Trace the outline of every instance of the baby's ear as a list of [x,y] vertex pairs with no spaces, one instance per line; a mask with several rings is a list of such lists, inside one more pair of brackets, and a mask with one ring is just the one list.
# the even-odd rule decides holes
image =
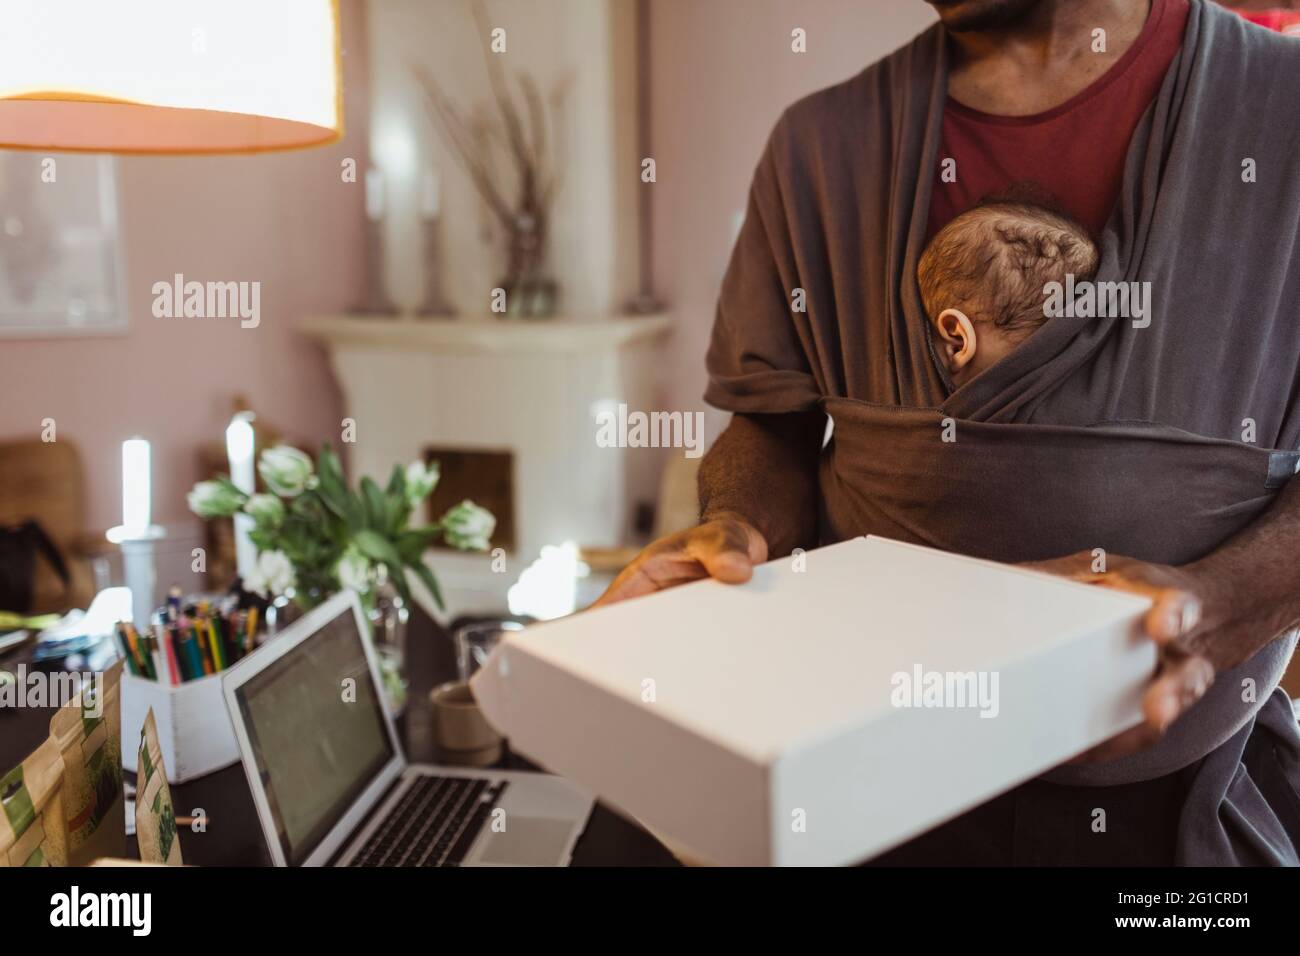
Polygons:
[[942,311],[936,320],[936,325],[941,336],[947,344],[962,344],[965,338],[963,327],[969,320],[959,309],[949,308]]
[[976,338],[973,324],[967,315],[959,309],[947,308],[936,318],[935,325],[943,343],[942,354],[950,372],[956,372],[967,366],[974,357],[976,349]]

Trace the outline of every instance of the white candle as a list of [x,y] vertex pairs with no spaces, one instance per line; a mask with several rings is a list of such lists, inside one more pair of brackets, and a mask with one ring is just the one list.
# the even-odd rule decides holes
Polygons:
[[[255,490],[255,435],[248,413],[239,413],[233,417],[226,430],[226,445],[232,483],[245,494],[251,496]],[[256,562],[256,550],[250,536],[254,523],[251,517],[238,513],[234,520],[237,572],[242,579],[251,572]]]
[[376,168],[367,169],[365,181],[366,195],[366,215],[369,220],[378,222],[383,218],[385,209],[385,183],[382,171]]
[[122,443],[122,526],[127,537],[138,537],[143,535],[151,525],[151,462],[150,443],[144,438],[129,438]]
[[430,221],[438,219],[440,212],[440,177],[437,170],[432,168],[425,172],[423,183],[421,201],[421,215],[423,219]]
[[234,416],[226,430],[226,445],[232,481],[245,494],[251,495],[255,490],[254,477],[255,434],[247,414],[241,413]]

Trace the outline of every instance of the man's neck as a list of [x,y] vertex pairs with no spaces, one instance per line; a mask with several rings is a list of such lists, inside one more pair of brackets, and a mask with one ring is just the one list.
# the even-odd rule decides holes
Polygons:
[[952,57],[948,93],[955,101],[985,112],[1010,116],[1031,115],[1061,104],[1088,87],[1118,61],[1140,35],[1153,0],[1043,0],[1020,21],[997,30],[950,33]]

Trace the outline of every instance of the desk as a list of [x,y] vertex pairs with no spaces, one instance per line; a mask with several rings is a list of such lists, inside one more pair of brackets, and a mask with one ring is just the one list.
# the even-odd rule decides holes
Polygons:
[[[238,764],[171,788],[178,816],[202,808],[211,821],[206,833],[194,833],[187,827],[179,828],[184,863],[202,866],[269,866],[270,862],[242,766]],[[413,608],[408,633],[409,704],[397,727],[410,763],[437,763],[438,754],[433,739],[431,710],[428,705],[428,692],[442,682],[455,678],[455,656],[450,636],[418,607]],[[585,831],[574,849],[574,866],[676,866],[676,861],[652,835],[598,803]],[[48,734],[49,719],[55,708],[0,709],[0,773],[4,773],[24,759]],[[30,643],[0,658],[0,666],[13,671],[23,662],[30,668]],[[497,766],[513,770],[535,770],[526,760],[507,754]],[[138,729],[123,728],[123,749],[138,747]],[[133,857],[137,852],[132,838],[126,854]]]

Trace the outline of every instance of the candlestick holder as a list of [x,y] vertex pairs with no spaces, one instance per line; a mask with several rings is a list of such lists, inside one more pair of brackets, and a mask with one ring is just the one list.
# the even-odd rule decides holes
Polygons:
[[423,219],[422,224],[424,235],[425,289],[424,302],[418,312],[420,317],[446,319],[456,317],[457,311],[446,299],[443,290],[442,236],[441,219],[435,216]]
[[165,529],[155,524],[140,528],[114,527],[107,532],[106,538],[121,549],[125,585],[131,592],[133,623],[140,628],[148,628],[151,614],[158,601],[155,557],[157,544],[166,537]]
[[387,294],[384,279],[384,241],[382,220],[368,218],[366,232],[366,287],[362,302],[350,310],[352,314],[389,317],[397,315],[398,310]]

